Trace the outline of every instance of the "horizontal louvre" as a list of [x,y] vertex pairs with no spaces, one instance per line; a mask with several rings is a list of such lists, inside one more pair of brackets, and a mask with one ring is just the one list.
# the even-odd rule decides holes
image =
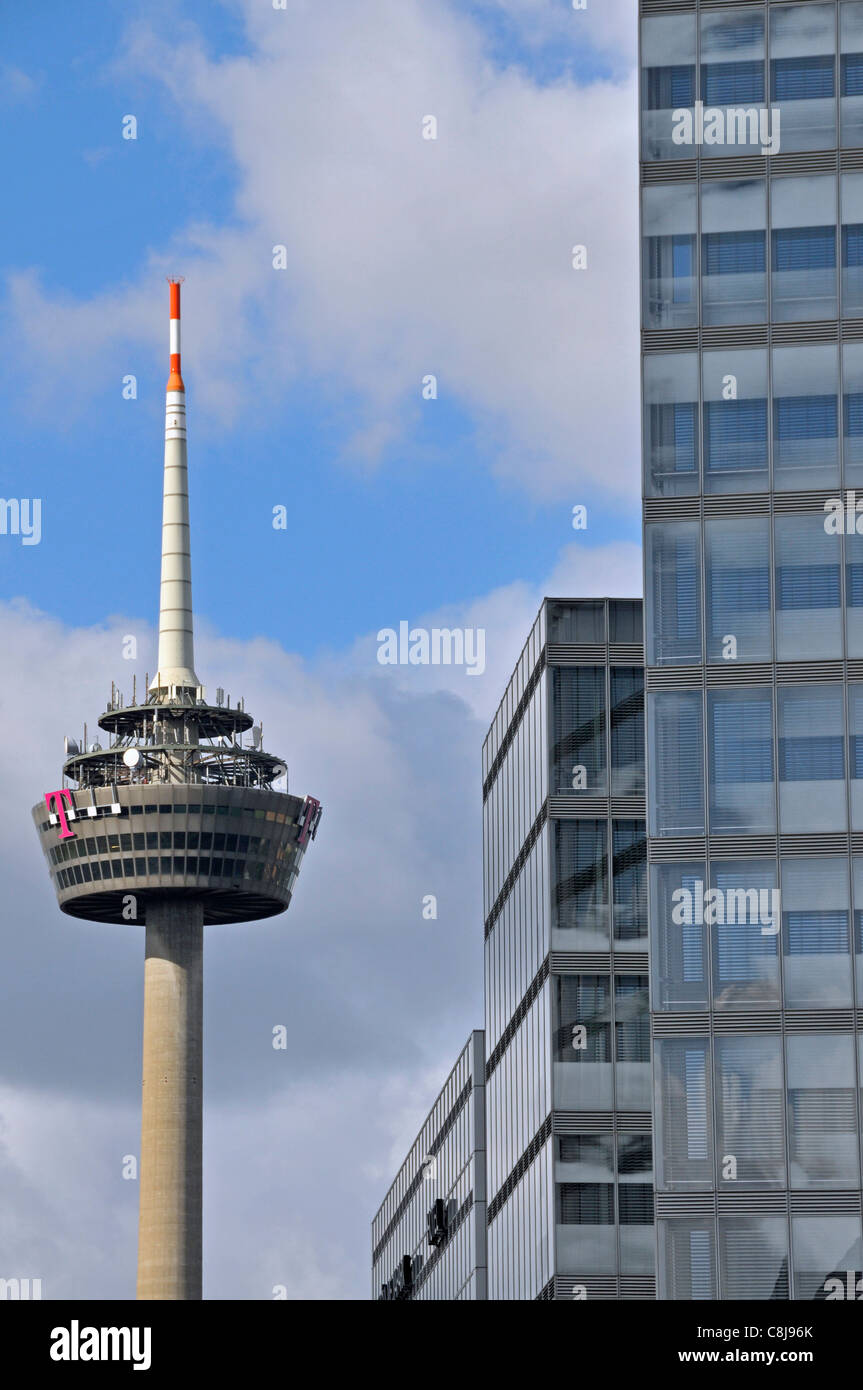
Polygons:
[[713,1015],[713,1030],[716,1035],[767,1034],[777,1034],[781,1029],[782,1016],[780,1010],[742,1010],[738,1011],[727,1010]]
[[555,1299],[572,1300],[575,1296],[577,1289],[579,1298],[584,1296],[580,1290],[584,1290],[587,1300],[610,1300],[618,1298],[618,1282],[615,1276],[579,1275],[555,1276]]
[[779,846],[781,854],[837,853],[848,852],[848,836],[844,833],[813,833],[796,835],[786,834],[780,836]]
[[654,1037],[707,1036],[709,1032],[709,1015],[705,1012],[681,1012],[679,1013],[659,1013],[651,1015],[651,1029]]
[[609,798],[582,793],[574,793],[570,795],[549,797],[549,813],[552,817],[563,818],[570,818],[582,815],[591,817],[608,818],[610,805]]
[[648,691],[667,689],[700,689],[703,685],[703,677],[700,667],[670,667],[668,668],[647,668],[646,673]]
[[769,494],[730,495],[713,494],[704,497],[704,516],[718,516],[722,517],[760,515],[767,515],[769,511]]
[[805,1010],[785,1011],[785,1024],[786,1032],[796,1034],[814,1032],[848,1032],[854,1028],[854,1017],[852,1009],[838,1009],[836,1010]]
[[708,348],[728,346],[763,346],[767,344],[768,338],[767,324],[727,327],[701,327],[701,346]]
[[737,1216],[771,1214],[785,1214],[788,1209],[788,1196],[787,1192],[747,1191],[735,1189],[721,1191],[718,1196],[718,1212],[720,1216]]
[[701,1193],[656,1194],[655,1207],[656,1218],[682,1219],[687,1218],[712,1217],[716,1212],[716,1198],[713,1192],[699,1192]]
[[613,1133],[613,1115],[609,1112],[586,1112],[555,1112],[553,1116],[553,1132],[557,1134],[605,1133]]
[[712,836],[709,840],[709,849],[712,856],[726,858],[774,856],[776,854],[777,842],[775,835],[743,835],[741,836]]
[[680,330],[642,330],[642,345],[645,351],[659,351],[664,352],[678,350],[696,349],[699,345],[699,335],[697,329],[684,329]]
[[593,665],[599,664],[604,665],[607,659],[607,646],[598,644],[570,644],[561,643],[547,645],[547,665],[553,665],[587,663]]
[[654,839],[648,841],[648,857],[651,862],[673,862],[678,860],[697,859],[703,860],[706,854],[706,841],[704,837],[681,837],[665,839]]
[[861,1208],[861,1195],[859,1191],[847,1190],[849,1191],[819,1192],[791,1192],[790,1197],[790,1206],[792,1215],[817,1214],[827,1213],[857,1215]]
[[772,683],[772,666],[762,663],[740,663],[728,661],[725,665],[706,668],[706,683],[708,687],[720,687],[727,686],[742,687]]
[[648,498],[643,500],[644,521],[652,521],[694,519],[700,516],[699,498],[695,497],[673,498]]
[[815,680],[824,681],[833,679],[839,681],[843,679],[843,663],[839,661],[824,661],[816,662],[777,663],[776,670],[777,680],[781,682],[796,681],[807,682]]
[[773,501],[774,512],[785,513],[824,512],[824,504],[829,500],[836,497],[838,489],[833,488],[782,493],[778,492],[774,494]]
[[611,964],[610,952],[556,952],[552,957],[552,969],[559,971],[584,971],[592,973],[609,973]]

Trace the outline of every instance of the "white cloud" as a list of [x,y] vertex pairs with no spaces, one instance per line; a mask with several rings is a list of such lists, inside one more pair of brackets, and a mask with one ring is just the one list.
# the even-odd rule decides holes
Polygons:
[[[135,29],[125,59],[129,73],[169,87],[186,130],[228,151],[238,176],[234,226],[188,226],[152,255],[128,286],[111,286],[95,301],[56,300],[30,275],[12,280],[10,334],[17,348],[53,366],[52,399],[56,401],[56,372],[67,373],[84,399],[93,382],[129,369],[126,343],[141,341],[163,354],[161,302],[154,298],[160,275],[181,265],[186,274],[186,345],[199,399],[218,421],[235,420],[250,400],[274,402],[297,372],[328,384],[335,399],[357,401],[354,438],[347,451],[363,466],[394,445],[415,418],[423,375],[437,374],[441,399],[462,405],[476,422],[481,463],[541,498],[569,496],[574,483],[631,494],[638,472],[635,85],[628,59],[618,81],[536,83],[522,67],[495,68],[486,55],[480,28],[453,5],[426,6],[421,0],[295,1],[285,13],[246,2],[251,54],[217,61],[208,57],[203,36],[171,43],[145,26]],[[605,33],[598,3],[588,15],[565,15],[573,32],[583,23]],[[273,271],[270,252],[276,243],[287,246],[287,271]],[[571,251],[577,243],[588,247],[588,270],[572,270]],[[420,138],[425,114],[438,117],[438,140]],[[618,0],[608,42],[615,38],[629,7]]]

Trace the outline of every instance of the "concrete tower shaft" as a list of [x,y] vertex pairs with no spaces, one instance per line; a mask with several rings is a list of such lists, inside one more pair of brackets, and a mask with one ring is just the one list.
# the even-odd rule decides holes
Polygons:
[[158,668],[150,687],[150,692],[168,695],[172,689],[200,691],[200,683],[194,671],[194,651],[185,390],[181,372],[181,347],[180,280],[170,280],[170,374],[166,389],[165,441]]

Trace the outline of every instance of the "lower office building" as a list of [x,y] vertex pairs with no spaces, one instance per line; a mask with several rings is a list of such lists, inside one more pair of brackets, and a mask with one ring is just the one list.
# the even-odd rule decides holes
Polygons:
[[483,747],[486,1048],[489,1224],[489,1295],[491,1299],[651,1298],[655,1297],[646,887],[642,618],[639,600],[544,600]]
[[372,1223],[372,1297],[385,1300],[483,1300],[487,1299],[485,1105],[485,1055],[483,1031],[474,1030],[468,1040]]

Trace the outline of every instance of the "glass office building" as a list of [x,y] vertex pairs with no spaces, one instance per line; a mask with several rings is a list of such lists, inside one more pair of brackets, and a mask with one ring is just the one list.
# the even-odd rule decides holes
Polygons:
[[649,895],[659,1297],[676,1299],[825,1298],[826,1280],[862,1270],[860,1148],[863,981],[863,615],[863,514],[858,527],[854,488],[863,491],[863,3],[859,0],[640,0],[642,305]]
[[482,1030],[473,1031],[372,1223],[372,1295],[373,1299],[434,1301],[483,1300],[487,1298],[487,1236],[485,1126],[485,1050]]
[[547,600],[543,604],[483,745],[483,790],[489,1295],[490,1299],[617,1298],[655,1297],[647,937],[642,614],[640,600]]

